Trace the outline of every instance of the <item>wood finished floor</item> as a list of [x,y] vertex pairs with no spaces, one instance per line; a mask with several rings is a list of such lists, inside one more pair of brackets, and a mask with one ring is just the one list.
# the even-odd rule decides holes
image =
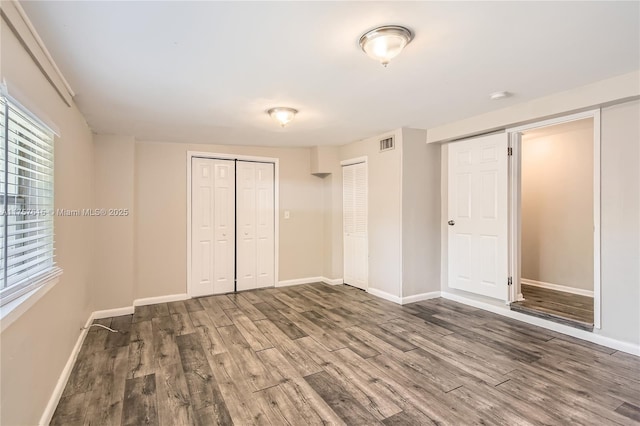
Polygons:
[[640,358],[443,299],[435,299],[402,306],[382,300],[351,287],[314,284],[202,298],[136,308],[135,314],[96,321],[121,331],[115,334],[93,326],[88,334],[51,423],[55,425],[249,425],[253,424],[276,425],[421,425],[440,424],[463,425],[579,425],[640,424]]
[[590,331],[593,329],[594,307],[594,298],[590,297],[563,292],[522,284],[522,292],[525,300],[511,304],[511,309],[550,320]]

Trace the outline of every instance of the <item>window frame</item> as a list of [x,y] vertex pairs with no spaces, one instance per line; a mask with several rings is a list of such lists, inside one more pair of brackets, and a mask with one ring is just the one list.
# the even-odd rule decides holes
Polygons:
[[[7,200],[12,197],[17,200],[21,194],[8,193],[9,182],[8,177],[9,158],[11,110],[14,110],[13,114],[20,114],[36,132],[46,133],[49,139],[45,141],[51,148],[50,171],[47,175],[50,183],[51,209],[55,208],[55,194],[54,190],[55,164],[54,147],[58,133],[4,91],[0,95],[0,107],[2,111],[3,128],[0,143],[0,148],[4,153],[4,158],[0,159],[4,167],[3,173],[5,181],[1,185],[2,198],[0,207],[4,216],[1,224],[3,237],[2,242],[3,246],[0,262],[0,272],[3,276],[3,282],[4,288],[0,288],[0,317],[3,321],[2,329],[4,329],[7,316],[21,305],[31,305],[55,284],[62,273],[62,269],[55,264],[55,221],[53,216],[45,228],[46,234],[51,236],[51,248],[37,265],[45,262],[49,263],[45,269],[38,270],[15,283],[6,287],[7,270],[11,267],[7,265],[8,229],[12,225],[8,223],[8,211],[16,207],[15,203],[8,204]],[[39,190],[36,185],[26,187],[32,190]],[[17,154],[20,159],[28,157]],[[35,268],[28,267],[25,271],[28,271]],[[41,196],[34,196],[39,201]],[[22,306],[23,310],[29,307]],[[38,291],[42,289],[46,291]]]

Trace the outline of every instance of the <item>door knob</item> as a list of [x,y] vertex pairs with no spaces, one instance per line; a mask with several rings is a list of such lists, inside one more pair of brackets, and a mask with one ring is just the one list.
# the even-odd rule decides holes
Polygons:
[[448,223],[449,226],[453,226],[455,225],[455,221],[453,220],[449,220]]

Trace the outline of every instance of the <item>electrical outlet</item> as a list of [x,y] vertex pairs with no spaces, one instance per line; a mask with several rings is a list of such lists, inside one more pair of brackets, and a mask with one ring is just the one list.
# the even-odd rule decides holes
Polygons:
[[284,213],[284,219],[290,219],[290,212],[289,210],[285,210]]

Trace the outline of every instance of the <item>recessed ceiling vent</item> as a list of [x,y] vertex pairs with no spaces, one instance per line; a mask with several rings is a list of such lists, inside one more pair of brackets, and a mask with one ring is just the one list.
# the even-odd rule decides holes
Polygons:
[[380,152],[391,150],[393,150],[395,146],[394,139],[394,137],[390,137],[385,139],[380,140]]

